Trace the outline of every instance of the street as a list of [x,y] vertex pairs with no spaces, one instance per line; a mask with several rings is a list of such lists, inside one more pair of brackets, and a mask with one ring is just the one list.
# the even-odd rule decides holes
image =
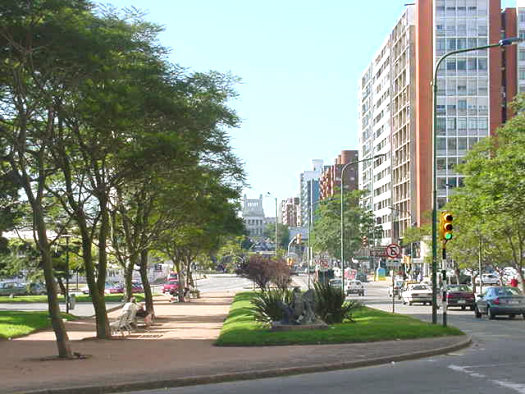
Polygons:
[[[525,393],[525,376],[522,371],[525,366],[525,322],[521,317],[512,320],[502,317],[491,321],[486,318],[476,320],[472,311],[448,310],[448,323],[459,328],[472,337],[474,343],[468,348],[441,356],[412,361],[408,361],[373,367],[256,380],[149,391],[147,393],[248,393],[254,394],[263,393],[346,393],[350,392],[373,393]],[[352,296],[351,299],[359,299],[369,306],[391,312],[392,303],[387,294],[388,282],[372,282],[365,285],[366,293],[365,297]],[[396,313],[401,313],[431,321],[431,306],[404,306],[401,302],[396,300]],[[293,277],[296,284],[307,284],[307,276]],[[224,281],[232,287],[238,280],[231,278]]]

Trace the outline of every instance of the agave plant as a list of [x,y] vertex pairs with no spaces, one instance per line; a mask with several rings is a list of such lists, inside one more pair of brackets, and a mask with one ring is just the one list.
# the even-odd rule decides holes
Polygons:
[[262,323],[268,324],[274,321],[280,321],[283,317],[282,305],[290,303],[291,299],[291,291],[289,290],[276,289],[263,292],[258,292],[252,300],[255,320]]
[[345,302],[345,295],[342,289],[337,287],[333,287],[326,283],[320,282],[315,282],[314,287],[316,302],[316,313],[322,320],[328,324],[341,323],[346,319],[352,321],[352,311],[359,307],[360,303],[356,301]]

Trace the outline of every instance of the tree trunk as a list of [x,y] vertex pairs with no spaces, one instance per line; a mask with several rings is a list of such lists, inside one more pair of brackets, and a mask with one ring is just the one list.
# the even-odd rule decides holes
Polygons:
[[111,337],[111,333],[109,325],[109,320],[107,314],[104,296],[104,292],[107,272],[107,240],[109,232],[109,218],[106,195],[103,197],[98,199],[100,204],[101,218],[100,227],[98,237],[99,245],[98,250],[99,254],[98,263],[98,275],[97,279],[98,295],[98,302],[97,327],[97,338],[102,339],[106,339]]
[[133,270],[136,260],[135,256],[131,256],[124,270],[124,299],[127,303],[128,302],[132,296],[133,292],[132,291],[132,284]]
[[58,352],[60,358],[71,358],[73,357],[67,332],[61,316],[55,284],[55,279],[53,271],[53,267],[47,235],[47,231],[42,210],[37,204],[33,204],[33,216],[37,234],[39,249],[40,249],[48,299],[48,309],[53,329],[55,334]]
[[55,277],[56,281],[57,281],[58,285],[60,288],[62,294],[65,295],[67,291],[62,279],[63,278],[57,277]]
[[82,256],[86,275],[86,279],[95,313],[96,323],[96,336],[100,339],[106,339],[111,336],[104,297],[104,284],[100,290],[97,280],[91,246],[92,248],[92,239],[83,212],[77,210],[77,214],[75,216],[75,220],[79,227],[82,240]]
[[140,271],[141,279],[144,290],[146,311],[154,317],[154,307],[151,288],[147,274],[148,252],[149,250],[145,249],[141,251],[140,260]]

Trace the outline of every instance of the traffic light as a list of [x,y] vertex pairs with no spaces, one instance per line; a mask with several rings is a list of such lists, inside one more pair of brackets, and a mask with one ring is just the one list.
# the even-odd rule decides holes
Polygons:
[[451,212],[447,211],[442,211],[440,217],[439,231],[440,239],[446,243],[447,242],[453,238],[453,216]]
[[363,247],[367,247],[368,245],[368,237],[365,235],[364,234],[361,238],[362,242],[362,245]]

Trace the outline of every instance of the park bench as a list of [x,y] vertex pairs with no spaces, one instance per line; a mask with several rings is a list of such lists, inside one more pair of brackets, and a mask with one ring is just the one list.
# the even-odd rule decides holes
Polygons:
[[112,322],[110,325],[110,327],[112,335],[118,333],[116,332],[120,332],[121,336],[124,336],[126,330],[128,332],[128,336],[131,333],[132,329],[130,322],[130,321],[134,321],[129,319],[133,313],[131,312],[133,311],[126,311],[121,314],[116,321]]

